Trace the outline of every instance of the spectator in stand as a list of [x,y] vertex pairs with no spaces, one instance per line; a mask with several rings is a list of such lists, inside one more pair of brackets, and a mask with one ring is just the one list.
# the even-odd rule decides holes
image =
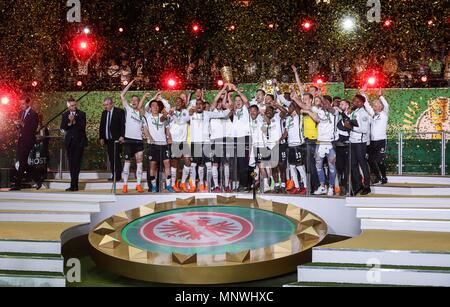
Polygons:
[[330,72],[329,79],[330,82],[342,82],[342,78],[340,70],[340,65],[338,60],[334,57],[332,58],[331,59],[329,65]]
[[442,77],[443,64],[439,59],[437,54],[434,54],[428,64],[432,80],[431,81],[433,85],[434,86],[438,86]]
[[412,72],[413,70],[410,59],[406,51],[402,51],[399,58],[398,63],[398,73],[400,81],[400,87],[405,88],[403,87],[408,87],[408,88],[412,86],[413,74]]
[[137,59],[133,68],[134,70],[135,78],[136,82],[135,80],[138,89],[142,87],[143,86],[145,82],[144,65],[142,59]]
[[422,76],[428,76],[429,74],[429,69],[428,62],[426,58],[426,54],[423,52],[422,52],[419,59],[416,62],[418,77],[419,78]]
[[449,49],[446,57],[445,58],[444,78],[447,82],[447,84],[450,88],[450,49]]
[[398,64],[396,57],[391,53],[388,56],[384,62],[382,70],[387,79],[387,83],[389,84],[393,84],[397,76]]
[[111,59],[110,61],[110,65],[107,72],[109,78],[110,84],[110,85],[114,85],[118,84],[118,80],[120,79],[120,68],[117,64],[116,60],[115,59]]
[[128,84],[131,80],[132,75],[132,71],[129,65],[129,61],[127,60],[122,60],[122,64],[120,70],[120,80],[122,84]]
[[308,66],[309,80],[313,80],[313,78],[319,74],[319,70],[320,66],[319,61],[316,59],[314,58],[308,61]]

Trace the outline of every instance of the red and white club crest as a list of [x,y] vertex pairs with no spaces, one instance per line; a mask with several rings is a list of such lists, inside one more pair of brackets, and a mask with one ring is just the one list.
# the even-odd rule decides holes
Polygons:
[[145,240],[153,243],[162,245],[187,248],[219,246],[234,243],[248,237],[253,231],[253,225],[247,220],[241,217],[227,213],[211,212],[182,212],[163,216],[150,221],[142,226],[139,232],[141,237]]

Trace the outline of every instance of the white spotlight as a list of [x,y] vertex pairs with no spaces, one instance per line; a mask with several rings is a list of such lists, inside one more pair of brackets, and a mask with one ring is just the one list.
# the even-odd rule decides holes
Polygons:
[[345,17],[342,22],[342,26],[343,30],[348,31],[353,31],[355,29],[356,23],[354,18],[352,17]]
[[85,27],[83,31],[87,36],[88,33],[89,35],[91,31],[90,30],[88,27]]

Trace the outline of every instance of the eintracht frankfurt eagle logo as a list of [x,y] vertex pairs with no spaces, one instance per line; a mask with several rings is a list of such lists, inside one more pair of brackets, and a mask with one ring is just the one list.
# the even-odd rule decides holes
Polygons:
[[151,221],[143,225],[139,232],[141,237],[145,240],[154,243],[169,246],[190,248],[188,247],[202,247],[221,246],[237,242],[249,236],[253,231],[253,225],[247,220],[241,217],[227,213],[213,212],[184,212],[164,216]]

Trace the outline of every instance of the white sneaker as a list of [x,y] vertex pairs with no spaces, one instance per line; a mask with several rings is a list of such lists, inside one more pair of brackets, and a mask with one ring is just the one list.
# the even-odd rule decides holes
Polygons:
[[327,188],[326,190],[325,186],[321,186],[317,189],[318,190],[314,192],[314,195],[323,195],[327,194]]
[[331,186],[328,190],[328,191],[327,195],[330,196],[334,196],[334,188],[332,187]]

